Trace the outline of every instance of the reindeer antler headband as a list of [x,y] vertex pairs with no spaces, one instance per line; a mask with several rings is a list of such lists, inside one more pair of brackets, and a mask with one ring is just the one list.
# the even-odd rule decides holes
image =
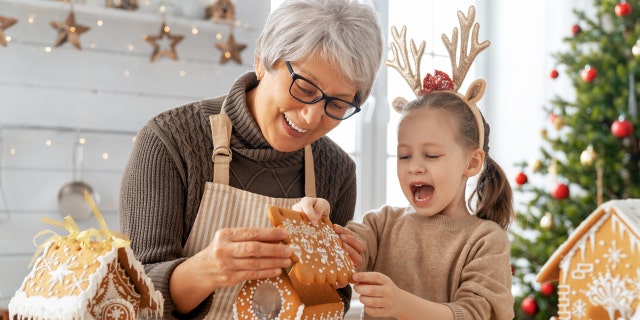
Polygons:
[[[478,40],[479,24],[474,22],[475,18],[475,6],[470,6],[466,17],[462,11],[457,12],[460,28],[460,40],[459,61],[456,61],[458,49],[458,28],[454,27],[451,40],[443,33],[441,38],[448,51],[451,62],[453,80],[444,72],[435,69],[434,75],[427,74],[421,84],[420,63],[424,53],[426,42],[422,41],[417,48],[414,39],[410,40],[410,47],[413,60],[414,73],[408,54],[406,36],[406,26],[403,26],[399,34],[395,26],[391,29],[393,40],[391,47],[394,59],[385,61],[386,65],[395,68],[407,82],[417,97],[433,91],[450,90],[459,94],[466,103],[474,115],[477,124],[479,137],[479,148],[484,149],[484,125],[481,114],[475,103],[483,97],[486,87],[486,82],[482,79],[475,80],[469,87],[465,95],[461,95],[458,91],[472,63],[480,52],[490,46],[490,42],[486,40],[479,44]],[[393,108],[399,113],[407,102],[406,98],[398,97],[393,100]]]

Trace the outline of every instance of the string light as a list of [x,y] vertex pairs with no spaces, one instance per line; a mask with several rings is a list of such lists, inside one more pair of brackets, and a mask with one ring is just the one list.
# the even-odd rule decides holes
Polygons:
[[45,145],[49,147],[52,146],[52,140],[48,139],[45,140]]
[[[226,31],[221,30],[216,27],[211,28],[212,24],[208,22],[203,22],[197,21],[182,11],[180,2],[172,0],[137,0],[141,7],[148,7],[145,14],[160,15],[163,20],[170,18],[182,25],[187,27],[192,36],[197,36],[201,33],[200,29],[202,26],[204,32],[208,33],[207,38],[209,38],[209,34],[214,36],[216,42],[226,37]],[[83,4],[78,9],[94,16],[93,25],[100,27],[107,25],[111,26],[111,13],[116,11],[109,10],[109,15],[103,14],[102,9],[103,5],[98,5],[96,1],[70,0]],[[39,12],[25,12],[26,22],[31,25],[49,24],[48,20],[49,16],[44,16]],[[230,26],[240,26],[247,30],[251,30],[251,27],[245,22],[238,20],[230,20],[228,21],[214,22],[213,25],[223,24]],[[107,48],[103,48],[104,44],[98,41],[88,44],[87,49],[102,51],[113,53],[114,50]],[[50,53],[56,50],[53,45],[46,43],[39,44],[32,42],[25,42],[26,44],[37,46],[45,53]],[[133,43],[125,44],[126,52],[143,55],[142,51],[137,53]],[[132,70],[126,67],[121,69],[121,78],[127,78],[132,76]],[[209,59],[193,58],[184,58],[179,60],[188,63],[192,60],[199,64]],[[180,70],[177,66],[176,76],[180,78],[184,78],[189,76],[186,69]],[[51,8],[60,9],[65,8],[69,5],[68,0],[66,4]],[[6,36],[6,42],[17,41],[10,36]],[[216,64],[215,52],[212,52],[211,60]],[[212,75],[217,76],[222,74],[216,71]],[[169,32],[169,24],[165,27]],[[152,6],[154,10],[149,10]],[[74,32],[74,30],[69,30],[69,32]],[[172,27],[178,27],[173,24]],[[46,7],[49,5],[41,5]]]

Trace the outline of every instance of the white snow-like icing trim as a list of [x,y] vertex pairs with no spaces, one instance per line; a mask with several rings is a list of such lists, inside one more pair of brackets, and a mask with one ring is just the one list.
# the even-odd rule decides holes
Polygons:
[[144,285],[149,289],[149,295],[151,299],[158,307],[158,309],[154,311],[147,308],[140,308],[140,312],[142,313],[145,318],[149,318],[152,313],[156,318],[163,315],[164,299],[160,291],[156,291],[153,283],[149,277],[145,273],[143,265],[135,258],[133,251],[129,247],[125,247],[124,249],[126,253],[130,268],[137,271],[138,279],[142,281]]
[[[593,215],[601,210],[605,210],[607,214],[611,214],[611,209],[615,210],[617,216],[624,221],[636,238],[632,237],[632,247],[635,247],[640,252],[640,199],[624,199],[622,200],[611,200],[603,204],[598,208],[589,216],[569,235],[568,239],[575,237],[582,232],[586,233],[585,229],[588,223],[593,219]],[[548,261],[553,261],[557,259],[561,259],[560,255],[563,255],[568,249],[568,242],[565,242],[552,254]],[[566,253],[573,255],[576,249],[574,246],[571,251]],[[590,239],[591,241],[592,248],[595,247],[595,239]],[[545,264],[542,269],[549,267]],[[601,219],[605,219],[604,215]]]
[[[569,270],[568,266],[578,250],[580,250],[581,254],[581,261],[586,260],[585,253],[587,246],[587,241],[589,242],[591,247],[592,251],[596,249],[596,234],[597,232],[607,220],[611,213],[610,208],[605,208],[606,212],[602,216],[589,230],[585,231],[581,237],[575,244],[566,254],[561,260],[560,264],[560,268],[562,269],[564,279],[567,279],[567,274]],[[576,231],[581,228],[577,228],[568,239],[570,239]],[[556,255],[563,250],[558,250],[553,254]],[[561,247],[566,246],[569,242],[565,242]]]
[[[112,247],[112,249],[98,257],[99,265],[95,272],[88,277],[89,280],[87,288],[79,294],[74,296],[68,296],[61,298],[36,296],[28,297],[24,291],[25,285],[34,278],[39,263],[34,265],[32,270],[16,293],[15,300],[12,298],[9,305],[11,319],[15,314],[20,318],[29,318],[34,320],[47,319],[83,319],[88,313],[88,301],[94,296],[98,289],[100,284],[100,280],[107,274],[108,268],[108,262],[117,259],[117,248]],[[55,243],[52,242],[43,253],[38,262],[46,257],[49,250]]]
[[304,304],[300,304],[298,307],[295,318],[295,320],[300,320],[304,311],[305,306]]
[[[9,303],[10,318],[27,319],[37,320],[50,319],[56,320],[77,319],[93,319],[88,308],[89,302],[96,295],[102,280],[108,274],[108,266],[110,262],[120,263],[118,257],[118,248],[112,246],[111,250],[103,252],[97,259],[99,263],[95,272],[89,275],[87,288],[76,295],[70,295],[60,298],[56,297],[28,296],[24,290],[27,285],[33,280],[39,266],[47,256],[51,247],[56,243],[51,242],[44,250],[42,254],[36,260],[32,269]],[[161,292],[155,290],[153,284],[144,272],[142,264],[136,260],[131,248],[125,247],[130,267],[137,271],[138,277],[149,289],[149,294],[153,302],[157,304],[158,308],[154,313],[156,319],[163,314],[164,300]],[[141,307],[140,311],[146,319],[153,313],[150,309]]]

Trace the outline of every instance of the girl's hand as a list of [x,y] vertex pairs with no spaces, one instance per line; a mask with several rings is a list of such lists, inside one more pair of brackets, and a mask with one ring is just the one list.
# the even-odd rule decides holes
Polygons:
[[334,224],[334,229],[340,238],[341,239],[343,248],[349,256],[356,270],[359,270],[363,263],[363,256],[365,249],[366,245],[364,241],[357,237],[354,232],[346,228],[336,224]]
[[401,301],[397,301],[401,295],[402,290],[398,288],[390,278],[381,273],[375,272],[361,272],[353,274],[353,280],[355,281],[354,288],[355,292],[360,294],[359,300],[364,304],[364,311],[367,315],[375,317],[394,317],[402,310],[398,310],[402,305]]

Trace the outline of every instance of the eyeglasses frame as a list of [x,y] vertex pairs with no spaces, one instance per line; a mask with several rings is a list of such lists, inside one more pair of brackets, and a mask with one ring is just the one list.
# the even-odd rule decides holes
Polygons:
[[[325,114],[333,119],[338,120],[345,120],[356,114],[361,111],[360,106],[356,105],[357,100],[357,96],[354,97],[354,101],[350,102],[339,98],[333,97],[326,95],[322,89],[321,89],[311,81],[300,75],[294,72],[291,65],[289,61],[285,61],[285,65],[286,65],[292,79],[289,89],[290,96],[302,103],[311,105],[319,102],[324,99],[325,101],[324,108]],[[292,89],[294,82],[299,79],[305,81],[317,89],[321,94],[321,96],[309,102],[301,100],[292,94]],[[349,115],[345,117],[337,117],[327,112],[327,107],[330,101],[334,101],[332,100],[337,100],[345,103],[353,107],[355,111]]]

